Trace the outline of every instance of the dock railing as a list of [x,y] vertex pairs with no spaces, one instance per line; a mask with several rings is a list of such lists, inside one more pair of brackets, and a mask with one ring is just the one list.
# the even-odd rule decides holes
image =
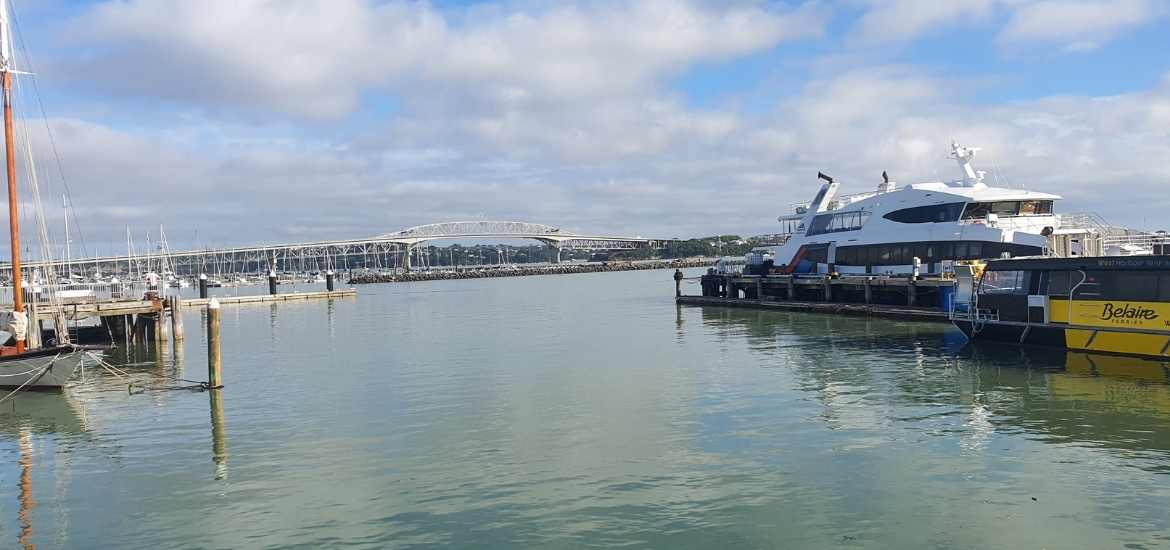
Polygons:
[[[147,290],[146,282],[136,281],[131,282],[70,283],[35,285],[25,287],[26,299],[31,302],[42,303],[51,303],[54,297],[59,304],[78,304],[117,301],[121,300],[132,301],[142,300]],[[0,303],[13,304],[12,286],[0,287]],[[177,293],[178,289],[165,289],[164,294]]]

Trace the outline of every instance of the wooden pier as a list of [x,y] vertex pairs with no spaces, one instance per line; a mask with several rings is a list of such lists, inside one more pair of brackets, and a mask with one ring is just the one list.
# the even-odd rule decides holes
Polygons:
[[[186,308],[207,308],[210,298],[187,298],[167,297],[144,300],[131,300],[119,299],[66,303],[62,307],[65,318],[72,321],[94,318],[100,319],[100,325],[87,328],[117,343],[124,343],[128,345],[173,339],[177,341],[183,338],[182,310]],[[238,305],[357,297],[356,289],[331,290],[258,295],[214,297],[222,305]],[[42,320],[52,319],[53,308],[48,303],[39,303],[30,310],[30,325],[39,326]],[[42,327],[41,331],[29,330],[34,341],[38,341],[45,328],[56,330],[56,327]],[[85,337],[79,334],[84,342]]]
[[[97,302],[66,303],[61,306],[67,318],[74,319],[120,315],[150,314],[164,309],[164,300],[116,300]],[[221,305],[263,303],[335,298],[355,297],[357,293],[356,289],[342,289],[333,291],[318,291],[275,294],[215,297]],[[210,300],[206,298],[183,298],[182,307],[205,308]],[[48,304],[42,303],[38,305],[38,315],[44,318],[52,314],[52,309]]]
[[685,305],[714,305],[869,316],[878,316],[911,320],[948,322],[947,304],[954,287],[954,280],[947,278],[918,278],[906,276],[852,276],[756,275],[718,274],[709,272],[701,277],[702,296],[677,296],[677,303]]

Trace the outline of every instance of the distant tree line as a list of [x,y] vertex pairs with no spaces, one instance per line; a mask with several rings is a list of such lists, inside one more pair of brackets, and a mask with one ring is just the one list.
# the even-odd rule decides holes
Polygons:
[[[757,238],[744,238],[738,235],[728,234],[668,242],[664,249],[641,248],[603,252],[564,249],[561,253],[562,261],[604,260],[621,261],[699,257],[742,256],[753,248],[767,243]],[[464,246],[455,244],[446,246],[420,246],[415,249],[413,262],[416,266],[489,265],[504,263],[517,264],[552,261],[553,249],[547,245],[537,244],[519,246],[504,244]]]

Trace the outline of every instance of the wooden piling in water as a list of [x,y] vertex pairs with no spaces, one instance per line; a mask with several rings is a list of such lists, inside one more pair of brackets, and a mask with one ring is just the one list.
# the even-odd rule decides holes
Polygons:
[[169,340],[169,334],[168,325],[165,314],[166,313],[165,306],[160,305],[159,309],[155,312],[153,321],[154,323],[155,341],[161,345]]
[[133,316],[132,326],[131,343],[136,346],[146,344],[148,340],[147,337],[147,327],[146,329],[147,320],[145,314],[138,314]]
[[208,299],[208,279],[206,274],[200,274],[199,279],[199,297],[202,299]]
[[220,333],[220,303],[213,298],[208,304],[207,309],[208,357],[208,385],[213,389],[222,387],[221,376]]
[[183,299],[179,296],[175,296],[170,299],[170,308],[172,331],[173,338],[177,347],[184,338],[184,329],[182,309],[183,309]]
[[907,302],[908,306],[913,307],[916,305],[917,299],[917,286],[915,278],[911,277],[908,282],[907,289]]
[[269,290],[270,295],[277,295],[277,276],[275,271],[270,271],[268,276]]
[[872,291],[871,278],[867,276],[864,281],[864,300],[866,304],[872,304]]
[[788,275],[786,282],[787,292],[786,299],[790,301],[795,300],[795,284],[793,275]]

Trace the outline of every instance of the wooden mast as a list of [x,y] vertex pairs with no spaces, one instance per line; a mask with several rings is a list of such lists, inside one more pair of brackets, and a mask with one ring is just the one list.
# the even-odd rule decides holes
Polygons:
[[[6,157],[8,204],[13,292],[14,313],[20,314],[24,313],[22,290],[18,199],[16,185],[15,148],[12,107],[12,78],[13,72],[7,4],[7,0],[0,0],[0,70],[2,74],[3,110]],[[25,342],[23,338],[17,338],[16,345],[18,354],[25,351]]]

